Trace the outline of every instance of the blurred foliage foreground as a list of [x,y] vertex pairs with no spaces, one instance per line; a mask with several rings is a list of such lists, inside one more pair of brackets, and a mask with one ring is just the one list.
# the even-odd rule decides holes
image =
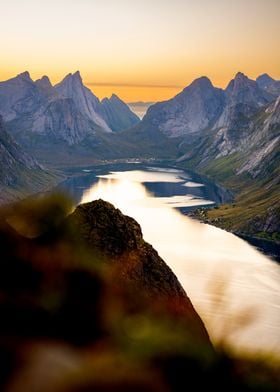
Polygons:
[[79,206],[73,213],[71,203],[62,196],[56,195],[49,197],[40,197],[2,208],[0,222],[0,246],[1,252],[0,287],[0,389],[9,392],[112,391],[179,391],[211,389],[229,391],[250,391],[279,390],[279,375],[275,366],[256,359],[233,358],[221,350],[214,349],[202,322],[175,276],[153,248],[143,240],[140,226],[131,218],[125,216],[110,204],[100,200]]

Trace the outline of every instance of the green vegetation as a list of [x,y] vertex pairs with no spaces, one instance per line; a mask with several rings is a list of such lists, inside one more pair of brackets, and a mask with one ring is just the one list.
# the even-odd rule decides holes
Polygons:
[[[246,153],[236,152],[230,155],[214,159],[209,159],[199,165],[197,171],[210,177],[216,180],[233,192],[234,198],[234,203],[223,205],[218,208],[210,208],[203,213],[203,217],[199,211],[198,214],[199,218],[226,230],[268,239],[275,241],[279,241],[280,223],[280,185],[279,148],[273,155],[262,161],[261,169],[254,178],[247,171],[241,174],[237,174],[238,170],[254,152]],[[193,163],[191,160],[179,166],[192,167]]]
[[3,204],[4,203],[22,199],[36,193],[45,192],[52,188],[60,181],[64,178],[63,174],[55,171],[46,170],[30,169],[19,165],[13,168],[14,172],[18,175],[18,180],[14,184],[8,185],[2,185],[0,188],[0,203]]
[[207,164],[203,169],[206,175],[213,176],[219,181],[224,182],[228,180],[230,178],[235,175],[236,170],[238,167],[240,163],[240,158],[238,153],[234,153],[229,156],[219,158],[211,161],[207,163]]

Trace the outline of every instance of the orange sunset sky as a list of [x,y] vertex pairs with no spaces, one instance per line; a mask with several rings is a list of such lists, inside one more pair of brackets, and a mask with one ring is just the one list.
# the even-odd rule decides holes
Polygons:
[[66,74],[80,70],[85,84],[100,98],[116,93],[127,102],[142,100],[147,101],[163,100],[172,97],[195,78],[204,75],[209,76],[215,85],[224,87],[237,71],[242,71],[252,78],[266,72],[276,79],[280,79],[280,47],[279,43],[280,31],[280,0],[0,0],[1,12],[0,34],[1,38],[0,45],[1,60],[0,67],[0,80],[4,80],[28,69],[34,80],[47,73],[53,83],[60,81]]

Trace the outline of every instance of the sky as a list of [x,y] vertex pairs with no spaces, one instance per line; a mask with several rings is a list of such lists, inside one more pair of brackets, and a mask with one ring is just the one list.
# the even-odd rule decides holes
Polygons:
[[265,72],[280,80],[280,0],[0,0],[1,21],[0,26],[0,80],[5,80],[27,69],[34,80],[47,73],[53,83],[60,81],[66,74],[80,70],[84,83],[100,98],[115,93],[127,102],[138,101],[157,101],[171,98],[194,79],[204,75],[208,76],[216,86],[225,87],[230,79],[239,71],[243,72],[253,79]]

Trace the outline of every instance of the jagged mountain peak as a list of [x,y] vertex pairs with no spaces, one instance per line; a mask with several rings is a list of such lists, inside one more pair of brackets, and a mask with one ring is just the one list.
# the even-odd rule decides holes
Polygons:
[[109,97],[111,98],[106,97],[101,100],[101,103],[114,102],[118,103],[117,102],[123,103],[123,101],[114,93]]
[[249,79],[249,77],[243,73],[242,72],[238,72],[235,76],[229,83],[226,89],[226,92],[230,92],[233,90],[234,90],[250,86],[253,87],[257,87],[257,83],[253,80]]
[[251,79],[247,76],[240,72],[238,72],[235,77],[235,78],[231,80],[225,91],[229,101],[230,101],[235,105],[240,103],[243,104],[249,104],[253,107],[259,108],[267,103],[271,102],[274,98],[270,94],[262,90],[256,81]]
[[191,84],[184,88],[182,92],[177,95],[182,96],[186,95],[185,94],[189,95],[190,93],[192,94],[195,92],[199,93],[203,93],[206,90],[211,90],[215,88],[209,78],[205,76],[203,76],[194,80],[193,80]]
[[57,87],[65,85],[75,85],[75,86],[79,85],[84,87],[82,78],[79,71],[74,72],[76,73],[70,73],[65,76],[62,81],[58,83],[55,87]]
[[113,93],[110,98],[111,100],[115,100],[120,101],[122,100],[114,93]]
[[77,71],[73,73],[73,77],[78,78],[82,79],[81,78],[81,75],[79,70],[77,70]]
[[141,120],[131,111],[127,105],[114,94],[108,101],[108,105],[103,105],[90,89],[83,84],[80,72],[76,71],[65,76],[62,81],[53,87],[48,77],[44,76],[36,81],[32,81],[28,72],[23,73],[12,79],[0,83],[0,112],[6,122],[14,121],[16,125],[10,125],[16,129],[18,141],[23,144],[27,143],[23,135],[31,133],[30,135],[39,134],[48,141],[53,137],[71,145],[80,143],[83,139],[87,138],[91,141],[98,138],[98,132],[122,131],[132,127]]
[[83,81],[79,70],[77,70],[77,71],[71,74],[69,75],[71,75],[71,79],[74,81],[75,81],[79,82],[83,84]]
[[194,80],[187,88],[194,87],[200,87],[204,88],[213,87],[213,85],[211,81],[208,77],[204,76],[203,76]]
[[248,76],[243,73],[239,71],[240,72],[237,72],[234,79],[237,80],[247,80],[249,79]]
[[272,95],[260,88],[257,82],[251,79],[241,72],[238,72],[228,85],[225,91],[226,97],[226,104],[223,112],[220,118],[215,125],[216,128],[224,128],[237,130],[239,131],[237,135],[241,135],[241,129],[245,130],[248,129],[251,116],[255,113],[262,107],[266,105],[274,99]]
[[224,107],[225,97],[224,91],[214,87],[209,78],[204,76],[195,80],[181,92],[173,98],[167,101],[150,106],[146,114],[143,119],[144,122],[149,122],[169,137],[192,135],[197,134],[212,126],[221,114]]
[[68,98],[72,99],[80,113],[86,115],[88,119],[96,124],[100,127],[107,132],[111,132],[110,128],[106,122],[103,117],[103,109],[99,100],[92,92],[92,91],[83,84],[82,78],[79,71],[74,72],[76,73],[70,73],[59,83],[54,87],[60,96],[64,98]]
[[40,86],[38,87],[47,88],[52,88],[52,85],[48,76],[44,75],[43,77],[35,81],[36,85]]
[[257,83],[260,88],[268,93],[269,93],[275,97],[275,98],[279,96],[280,94],[280,81],[278,80],[273,79],[271,76],[265,73],[265,74],[260,75],[256,80]]
[[30,76],[30,73],[27,71],[25,71],[21,73],[16,76],[16,79],[26,80],[27,81],[31,81],[32,83],[32,80]]
[[126,130],[137,124],[140,120],[136,114],[132,112],[128,105],[123,101],[115,94],[112,94],[110,98],[104,98],[101,102],[102,108],[104,113],[103,117],[112,130],[112,131],[117,132],[121,131]]
[[266,73],[264,73],[257,77],[256,81],[261,83],[265,82],[264,83],[270,82],[268,83],[275,82],[275,79],[274,79],[269,75]]

